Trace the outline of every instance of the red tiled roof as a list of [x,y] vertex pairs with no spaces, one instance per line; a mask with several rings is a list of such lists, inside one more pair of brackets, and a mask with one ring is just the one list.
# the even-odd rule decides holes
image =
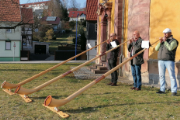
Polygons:
[[24,7],[28,7],[30,5],[35,5],[44,3],[46,5],[51,1],[44,1],[42,2],[38,2],[30,3],[20,4],[20,6]]
[[21,20],[21,16],[19,4],[19,0],[0,0],[0,21],[4,21],[15,22],[20,22]]
[[70,11],[69,16],[71,18],[76,18],[79,12],[79,17],[81,14],[85,14],[86,16],[86,12],[84,11]]
[[86,7],[86,20],[97,20],[97,12],[96,14],[97,10],[98,0],[87,0]]
[[33,17],[33,13],[32,8],[21,8],[21,14],[23,22],[24,23],[28,23],[33,24],[34,22]]
[[46,22],[48,24],[59,24],[60,20],[59,16],[58,18],[57,16],[55,21],[46,21],[47,17],[51,17],[50,16],[46,16],[46,17],[41,18],[41,22]]

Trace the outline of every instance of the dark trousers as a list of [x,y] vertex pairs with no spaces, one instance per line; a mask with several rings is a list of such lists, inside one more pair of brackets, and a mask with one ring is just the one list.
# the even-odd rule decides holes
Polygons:
[[[116,67],[116,65],[117,59],[108,59],[108,63],[109,69],[111,69],[115,67]],[[118,75],[117,76],[117,71],[113,71],[115,72],[111,73],[111,82],[113,83],[117,83]]]
[[134,87],[141,89],[141,83],[142,85],[141,80],[141,65],[131,65],[131,69],[134,82]]

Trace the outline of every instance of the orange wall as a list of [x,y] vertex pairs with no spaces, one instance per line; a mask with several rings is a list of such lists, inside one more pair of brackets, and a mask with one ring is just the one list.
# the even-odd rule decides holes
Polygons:
[[[179,41],[180,43],[180,12],[179,14],[180,8],[180,0],[151,0],[150,13],[150,42],[155,42],[159,37],[163,37],[163,33],[162,33],[165,28],[170,28],[172,31],[173,37]],[[154,48],[150,48],[149,53],[149,58],[153,59],[157,59],[157,53],[159,52],[155,52]],[[180,58],[180,48],[179,46],[176,52],[176,61],[178,60],[179,62]],[[155,47],[157,44],[153,46]]]

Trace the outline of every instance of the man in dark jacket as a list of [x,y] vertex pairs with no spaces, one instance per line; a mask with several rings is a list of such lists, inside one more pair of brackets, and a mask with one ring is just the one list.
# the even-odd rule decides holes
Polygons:
[[[117,48],[110,52],[110,55],[108,59],[108,63],[109,69],[111,69],[115,67],[116,67],[117,59],[119,51],[119,47],[117,47]],[[107,49],[107,51],[113,48],[111,44],[110,43],[110,42],[115,41],[118,46],[119,44],[119,43],[117,39],[116,40],[116,35],[117,34],[113,33],[110,35],[110,39],[111,40],[107,41],[106,51]],[[116,86],[117,84],[118,74],[117,76],[117,71],[113,71],[115,72],[111,73],[111,82],[106,85]]]
[[167,28],[162,32],[164,33],[164,37],[162,38],[160,38],[160,42],[158,44],[155,49],[156,51],[160,51],[158,53],[158,65],[159,71],[160,87],[160,91],[156,92],[159,94],[164,94],[165,92],[165,72],[167,67],[167,71],[168,70],[171,82],[171,88],[172,96],[176,96],[177,92],[177,85],[175,73],[175,59],[176,51],[178,46],[178,42],[177,40],[173,38],[171,31],[169,28]]
[[[142,64],[144,63],[143,57],[143,53],[140,54],[136,57],[131,60],[131,69],[134,82],[134,86],[130,89],[135,90],[141,90],[141,65]],[[134,31],[133,36],[133,37],[130,41],[128,48],[128,50],[130,53],[130,57],[134,55],[143,49],[142,47],[141,49],[141,44],[143,40],[142,38],[141,40],[140,33],[138,31]]]

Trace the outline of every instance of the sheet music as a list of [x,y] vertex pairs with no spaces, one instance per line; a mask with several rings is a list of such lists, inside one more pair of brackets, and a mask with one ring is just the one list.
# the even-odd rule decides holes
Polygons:
[[142,41],[141,47],[144,48],[149,48],[149,41]]
[[87,45],[89,49],[93,47],[91,46],[89,42]]
[[117,47],[117,45],[115,41],[111,41],[113,42],[110,42],[113,48]]

